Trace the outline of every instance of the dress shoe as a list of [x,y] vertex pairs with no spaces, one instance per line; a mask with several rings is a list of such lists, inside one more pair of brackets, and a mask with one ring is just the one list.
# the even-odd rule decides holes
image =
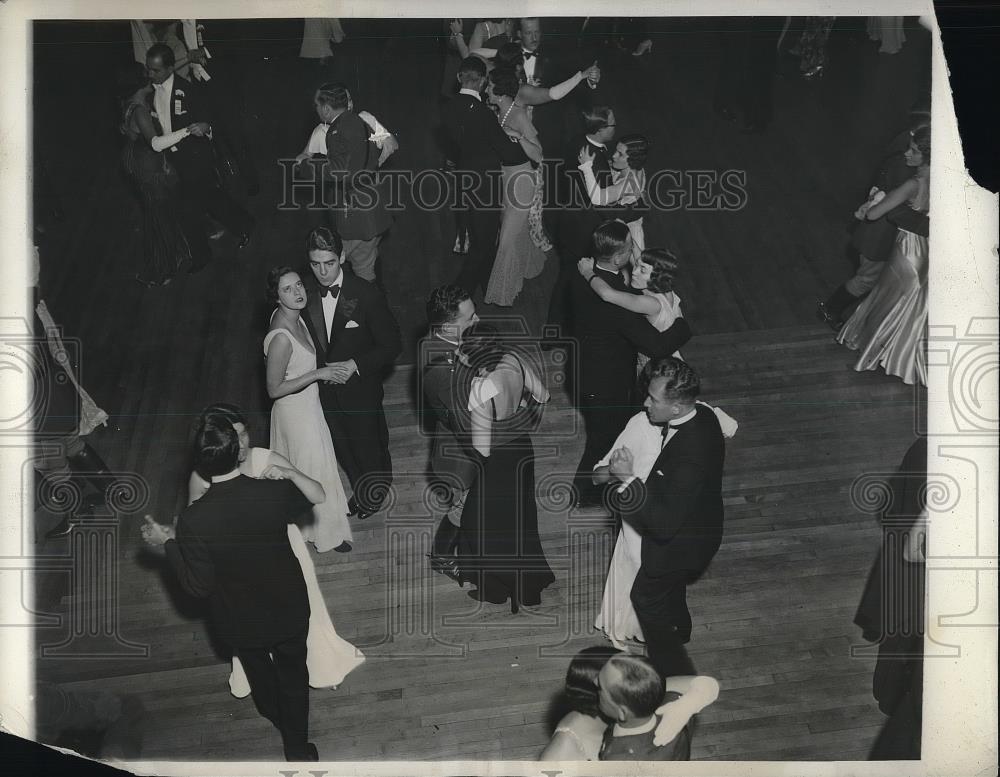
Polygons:
[[817,308],[817,313],[819,318],[830,326],[831,329],[835,332],[839,332],[843,325],[842,321],[835,317],[824,302],[819,302]]
[[345,541],[333,549],[335,552],[342,553],[347,553],[352,551],[353,549],[352,545],[349,542]]
[[251,232],[247,232],[240,235],[238,245],[238,249],[242,249],[246,248],[249,244],[251,239]]
[[371,510],[360,507],[352,495],[348,503],[348,516],[355,517],[359,520],[365,520],[375,514],[376,510]]
[[454,557],[431,554],[427,554],[430,564],[431,569],[444,575],[459,583],[460,587],[464,587],[464,580],[461,576],[457,561]]

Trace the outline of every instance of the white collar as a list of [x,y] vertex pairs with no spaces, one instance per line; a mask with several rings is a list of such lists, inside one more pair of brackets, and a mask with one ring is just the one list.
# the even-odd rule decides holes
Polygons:
[[343,270],[337,280],[333,283],[326,286],[317,282],[321,289],[326,288],[342,287],[344,275]]
[[669,422],[670,427],[676,427],[689,421],[694,418],[697,413],[697,406],[688,413]]
[[457,349],[459,347],[459,343],[449,340],[443,337],[439,332],[435,332],[434,337],[452,346]]
[[241,474],[238,468],[228,473],[223,475],[217,476],[213,476],[210,481],[214,484],[223,482],[234,479],[240,476]]
[[647,722],[639,726],[632,728],[622,728],[621,724],[616,723],[613,730],[613,736],[617,737],[622,736],[629,736],[647,733],[655,728],[657,724],[657,718],[654,714]]
[[605,144],[601,142],[597,141],[593,139],[588,135],[586,139],[589,143],[600,148],[605,149],[607,148]]
[[467,88],[461,88],[459,93],[467,95],[474,97],[481,102],[482,98],[481,94],[475,90]]
[[174,80],[174,74],[173,73],[161,84],[154,84],[154,89],[161,89],[167,92],[172,92],[172,88]]

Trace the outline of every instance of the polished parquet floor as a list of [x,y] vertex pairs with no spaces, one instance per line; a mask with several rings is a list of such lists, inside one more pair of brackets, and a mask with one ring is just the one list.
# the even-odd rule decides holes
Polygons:
[[[913,390],[879,373],[854,373],[852,358],[813,317],[814,301],[848,274],[844,229],[886,142],[905,124],[906,110],[918,96],[926,47],[919,29],[897,58],[881,57],[855,29],[835,29],[829,76],[817,83],[775,78],[775,124],[762,136],[744,136],[710,111],[719,47],[709,20],[664,21],[651,60],[607,64],[622,85],[619,123],[647,133],[654,144],[650,167],[747,170],[749,201],[743,212],[656,213],[648,221],[648,243],[675,247],[685,262],[680,294],[696,335],[683,354],[703,374],[705,399],[726,409],[742,426],[728,447],[725,484],[727,536],[711,568],[689,595],[696,626],[690,652],[698,670],[721,680],[721,699],[700,716],[692,756],[705,760],[863,759],[883,720],[871,697],[872,658],[851,655],[858,636],[852,617],[880,538],[877,522],[851,499],[851,485],[861,473],[894,469],[912,440],[921,402]],[[238,51],[251,98],[249,128],[264,188],[250,203],[260,227],[250,248],[238,255],[226,236],[210,269],[152,291],[129,284],[138,245],[137,210],[117,169],[113,114],[86,129],[94,134],[85,154],[60,142],[57,118],[77,101],[58,70],[61,59],[85,47],[108,59],[128,56],[127,32],[109,23],[89,30],[53,25],[36,34],[35,153],[46,155],[66,217],[46,230],[42,292],[67,333],[84,343],[83,382],[113,420],[91,440],[115,470],[138,473],[149,485],[149,511],[166,518],[182,507],[190,423],[201,406],[221,399],[250,409],[255,444],[266,444],[268,421],[260,345],[267,312],[261,291],[267,267],[303,261],[302,239],[315,214],[279,211],[276,157],[300,150],[311,87],[331,74],[287,55],[289,40],[259,37],[268,59]],[[427,570],[422,554],[435,520],[422,502],[427,446],[414,411],[412,369],[402,363],[386,385],[397,486],[393,507],[356,527],[355,551],[314,557],[337,630],[368,656],[339,689],[312,692],[311,728],[322,757],[329,760],[534,759],[551,732],[553,704],[570,654],[602,639],[592,631],[610,548],[610,527],[602,516],[567,514],[557,485],[577,461],[582,441],[572,433],[577,418],[561,388],[562,365],[548,361],[548,378],[555,394],[537,439],[539,482],[553,490],[541,503],[541,537],[558,576],[541,607],[512,616],[503,607],[475,604],[460,588]],[[150,715],[144,755],[158,759],[278,759],[279,737],[246,701],[228,695],[228,665],[210,641],[200,605],[181,594],[154,558],[141,551],[138,514],[119,521],[109,551],[117,577],[116,634],[126,643],[149,647],[145,656],[120,643],[107,658],[73,659],[73,648],[38,660],[38,677],[76,688],[138,694]],[[421,33],[386,40],[355,35],[337,54],[358,102],[396,131],[402,144],[395,166],[438,166],[433,138],[440,73],[435,42]],[[409,210],[399,217],[381,259],[388,295],[410,345],[420,333],[426,291],[455,274],[448,214]],[[40,606],[62,620],[38,631],[39,649],[65,640],[99,594],[65,572],[40,576]],[[553,266],[526,287],[514,311],[536,333],[555,272]],[[38,551],[57,560],[71,552],[67,542],[38,543]],[[53,522],[41,514],[39,534]]]

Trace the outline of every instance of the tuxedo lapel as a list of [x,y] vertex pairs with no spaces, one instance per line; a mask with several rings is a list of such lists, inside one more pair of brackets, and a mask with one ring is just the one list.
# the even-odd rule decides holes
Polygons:
[[356,292],[356,283],[366,281],[360,281],[344,272],[342,279],[341,290],[335,311],[328,344],[323,352],[328,352],[336,342],[340,333],[344,330],[346,324],[352,317],[355,312],[358,300]]
[[305,319],[314,341],[317,355],[326,353],[329,346],[326,327],[323,314],[322,301],[318,282],[314,280],[307,285],[308,297]]

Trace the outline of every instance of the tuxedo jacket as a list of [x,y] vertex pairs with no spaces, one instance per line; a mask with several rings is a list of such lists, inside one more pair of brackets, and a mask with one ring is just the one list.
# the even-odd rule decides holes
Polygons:
[[[580,392],[608,399],[628,401],[634,387],[636,356],[639,351],[652,358],[669,356],[682,347],[691,337],[691,331],[684,318],[678,318],[671,327],[661,334],[643,316],[599,299],[588,281],[574,271],[571,284],[575,330],[579,343],[579,363]],[[621,291],[632,291],[621,276],[595,267],[595,271],[614,288]]]
[[[183,184],[215,183],[215,159],[211,140],[206,137],[199,137],[191,135],[185,138],[167,151],[170,161],[176,163]],[[193,123],[202,122],[213,123],[214,115],[203,89],[174,73],[171,97],[169,105],[171,128],[175,131]],[[162,128],[163,124],[162,118],[157,115],[155,108],[155,94],[151,103],[152,114]]]
[[429,417],[432,437],[430,467],[434,475],[450,484],[469,489],[474,481],[478,466],[476,458],[464,443],[458,420],[468,402],[468,395],[458,390],[462,386],[468,386],[468,381],[463,379],[462,371],[466,369],[454,355],[455,346],[445,342],[436,337],[430,336],[421,341],[418,352],[423,403],[422,413]]
[[524,153],[518,143],[513,143],[502,129],[495,114],[484,102],[466,94],[459,94],[449,99],[443,110],[442,119],[448,157],[456,163],[458,170],[472,171],[479,176],[478,186],[474,187],[482,198],[490,191],[492,185],[485,173],[494,170],[498,176],[502,165],[516,165],[524,162]]
[[634,480],[628,489],[638,489],[637,501],[638,509],[624,516],[642,536],[641,567],[633,589],[633,598],[654,600],[662,594],[662,577],[684,570],[698,575],[706,568],[720,546],[723,532],[722,475],[725,451],[724,440],[716,414],[708,406],[696,405],[695,417],[677,427],[677,432],[663,448],[644,484]]
[[302,275],[307,294],[307,306],[303,318],[315,344],[318,367],[327,363],[354,359],[359,369],[344,385],[320,383],[321,401],[333,396],[338,403],[361,408],[380,404],[384,394],[382,383],[385,371],[392,365],[402,349],[400,330],[384,296],[375,285],[358,278],[344,268],[342,272],[342,285],[329,336],[327,331],[319,285],[311,271],[306,270]]
[[327,163],[325,169],[325,178],[334,184],[330,196],[333,206],[336,232],[345,240],[369,240],[386,231],[393,220],[387,208],[389,195],[386,184],[379,182],[377,174],[379,151],[370,137],[370,128],[353,112],[345,111],[328,126],[326,137],[327,149]]
[[233,647],[266,647],[294,636],[307,628],[310,609],[301,567],[289,544],[286,527],[311,509],[311,504],[290,480],[259,480],[240,475],[233,479],[213,484],[203,497],[185,509],[179,516],[175,540],[165,543],[166,556],[184,589],[192,596],[209,598],[214,623],[220,638]]

